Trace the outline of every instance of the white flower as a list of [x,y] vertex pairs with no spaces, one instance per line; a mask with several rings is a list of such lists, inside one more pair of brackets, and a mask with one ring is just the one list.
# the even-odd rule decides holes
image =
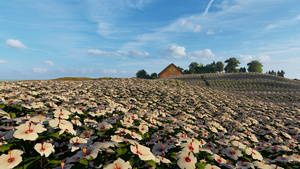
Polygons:
[[128,160],[126,163],[123,159],[119,158],[118,159],[113,162],[114,163],[109,164],[102,169],[130,169],[132,168]]
[[214,165],[208,164],[205,166],[205,169],[221,169],[219,167]]
[[213,154],[212,157],[219,163],[227,163],[227,161],[223,158],[220,156],[216,154]]
[[247,169],[250,168],[254,169],[254,165],[252,163],[248,162],[239,161],[236,163],[236,167],[237,166],[243,169]]
[[54,146],[50,143],[44,143],[44,141],[40,142],[42,143],[37,143],[34,147],[35,150],[39,153],[40,153],[41,156],[45,155],[45,157],[48,157],[51,153],[55,151],[54,148]]
[[17,130],[15,132],[13,136],[16,138],[26,140],[34,141],[38,136],[37,132],[38,133],[40,133],[47,130],[40,124],[35,125],[28,121],[27,122],[16,127]]
[[137,144],[134,146],[132,145],[130,146],[131,152],[138,155],[140,159],[145,161],[148,160],[155,160],[155,156],[151,153],[150,148],[144,146],[139,144]]
[[182,169],[192,169],[196,168],[195,163],[197,162],[197,158],[193,155],[194,154],[190,152],[192,151],[183,151],[179,152],[176,156],[178,158],[177,165]]
[[139,129],[143,134],[147,133],[149,129],[147,125],[142,124],[138,127]]
[[255,159],[260,160],[260,162],[263,158],[261,154],[257,151],[252,148],[247,148],[245,151],[247,155],[252,155],[252,158]]
[[232,147],[227,147],[229,148],[225,149],[225,154],[229,157],[235,160],[239,159],[237,158],[243,156],[241,152],[242,151],[237,150]]
[[76,137],[72,137],[74,138],[71,138],[69,142],[70,142],[69,144],[69,148],[71,148],[71,152],[73,152],[78,149],[81,148],[85,147],[87,143],[87,140],[83,138]]
[[4,154],[3,153],[0,157],[0,168],[3,169],[9,169],[13,168],[19,164],[22,160],[21,154],[22,156],[23,152],[23,151],[16,149],[14,150],[10,150],[8,151],[8,155]]

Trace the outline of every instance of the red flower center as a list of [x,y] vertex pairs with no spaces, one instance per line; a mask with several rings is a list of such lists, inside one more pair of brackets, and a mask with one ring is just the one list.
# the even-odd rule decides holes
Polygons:
[[137,150],[136,153],[140,155],[144,155],[142,153]]
[[191,146],[189,146],[189,150],[193,151],[195,149]]
[[28,134],[33,132],[33,130],[31,129],[29,129],[25,131],[25,134]]
[[10,157],[7,161],[8,163],[12,163],[15,159],[16,158]]
[[187,162],[191,162],[191,159],[189,157],[185,157],[185,161]]

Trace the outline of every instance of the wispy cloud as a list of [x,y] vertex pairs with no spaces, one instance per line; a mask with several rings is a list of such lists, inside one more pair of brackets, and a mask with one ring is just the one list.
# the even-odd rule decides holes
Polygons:
[[32,68],[33,72],[38,73],[45,73],[49,70],[46,68]]
[[261,62],[265,62],[270,61],[270,56],[266,55],[240,55],[241,60],[244,62],[248,62],[252,61],[257,60]]
[[13,48],[18,49],[26,49],[27,47],[18,40],[10,39],[9,38],[6,42],[6,46],[7,45]]
[[113,51],[111,52],[98,50],[96,49],[89,49],[88,52],[90,54],[96,55],[109,56],[124,56],[140,58],[145,58],[149,56],[149,53],[147,52],[131,51],[123,52],[125,51]]
[[45,64],[51,66],[55,65],[54,64],[52,61],[46,60],[42,62]]
[[300,14],[295,17],[288,19],[283,20],[279,20],[274,23],[270,24],[265,27],[265,30],[272,30],[278,28],[285,28],[289,26],[297,23],[298,21],[299,23],[300,18]]
[[7,63],[7,61],[5,60],[0,60],[0,63]]

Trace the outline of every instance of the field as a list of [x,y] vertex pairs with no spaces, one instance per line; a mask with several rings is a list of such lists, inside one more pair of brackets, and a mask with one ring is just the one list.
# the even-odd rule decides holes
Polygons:
[[189,169],[196,168],[200,169],[209,168],[300,168],[300,81],[260,74],[246,73],[248,74],[208,74],[186,75],[157,80],[129,79],[116,79],[75,81],[71,80],[33,81],[8,82],[0,83],[0,139],[0,168],[95,168],[117,169],[132,168],[184,168]]

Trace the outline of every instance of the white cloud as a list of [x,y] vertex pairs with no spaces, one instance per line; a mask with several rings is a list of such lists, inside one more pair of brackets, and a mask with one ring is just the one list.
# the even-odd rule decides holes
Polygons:
[[49,70],[46,68],[32,68],[32,70],[36,73],[45,73]]
[[190,18],[183,18],[185,19],[180,19],[170,25],[165,28],[162,29],[162,32],[191,32],[191,31],[196,33],[201,31],[201,25],[194,22],[195,21],[190,20]]
[[190,53],[186,53],[185,50],[186,50],[185,47],[173,45],[173,46],[170,47],[166,49],[161,52],[162,56],[166,57],[167,58],[174,58],[178,59],[183,58],[193,59],[191,60],[200,59],[207,60],[215,57],[215,55],[210,49],[206,49],[198,51],[194,51]]
[[267,55],[240,55],[240,58],[245,62],[250,62],[254,60],[257,60],[261,62],[265,62],[270,60],[270,57]]
[[42,62],[47,65],[53,66],[54,64],[52,61],[46,60]]
[[147,52],[143,52],[133,51],[129,51],[128,53],[127,51],[127,56],[139,57],[144,58],[149,56],[149,53]]
[[214,35],[215,33],[213,32],[215,31],[209,30],[205,33],[208,35]]
[[276,25],[272,24],[270,24],[266,27],[264,28],[267,30],[268,30],[276,28]]
[[177,59],[181,58],[186,57],[185,47],[183,47],[174,45],[172,46],[171,47],[164,50],[163,50],[161,54],[166,57],[169,58],[177,58]]
[[0,60],[0,63],[6,63],[8,61],[4,60]]
[[26,49],[27,47],[18,40],[10,39],[9,38],[6,42],[6,46],[7,45],[13,48],[18,49]]
[[[89,49],[88,52],[90,54],[106,56],[127,56],[132,57],[145,58],[149,56],[149,53],[147,52],[131,51],[126,52],[122,51],[114,51],[110,52],[98,50],[93,49]],[[123,57],[122,60],[124,60]]]
[[190,52],[192,53],[188,54],[188,58],[195,60],[195,59],[199,59],[206,60],[211,59],[215,57],[215,53],[214,55],[210,49],[203,49],[205,50]]
[[98,50],[96,49],[97,50],[93,49],[89,49],[88,52],[90,54],[98,55],[109,56],[114,56],[118,54],[118,52],[110,52]]

